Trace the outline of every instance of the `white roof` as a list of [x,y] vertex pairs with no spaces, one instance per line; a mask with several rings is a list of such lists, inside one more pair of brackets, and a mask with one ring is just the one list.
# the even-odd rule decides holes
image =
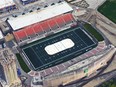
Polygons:
[[71,39],[67,38],[68,39],[65,39],[61,41],[55,43],[47,46],[46,45],[45,50],[49,55],[53,55],[62,51],[70,48],[74,46],[75,45],[73,41]]
[[15,5],[14,1],[12,0],[0,0],[0,9],[2,9],[2,8],[10,6]]
[[58,2],[56,5],[50,6],[45,9],[31,13],[30,13],[23,15],[19,16],[16,18],[12,18],[8,20],[9,23],[13,29],[14,30],[16,30],[24,27],[38,22],[51,18],[62,14],[73,10],[66,2],[63,2],[61,3],[58,4]]
[[3,35],[0,29],[0,39],[3,39]]

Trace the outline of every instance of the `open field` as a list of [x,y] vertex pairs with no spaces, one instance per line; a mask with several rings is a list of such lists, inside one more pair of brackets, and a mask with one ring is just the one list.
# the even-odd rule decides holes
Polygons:
[[98,11],[108,18],[109,19],[115,23],[116,23],[116,0],[106,0],[106,2],[98,8]]

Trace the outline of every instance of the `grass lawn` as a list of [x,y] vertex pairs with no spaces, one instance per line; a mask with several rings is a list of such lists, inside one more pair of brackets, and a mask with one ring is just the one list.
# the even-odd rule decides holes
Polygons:
[[98,8],[98,11],[108,18],[115,23],[116,23],[116,0],[107,0],[105,3]]
[[16,56],[21,67],[27,74],[30,70],[22,58],[20,54],[16,54]]
[[101,34],[94,29],[91,25],[86,23],[85,25],[84,23],[85,30],[86,28],[88,32],[89,31],[98,41],[103,41],[104,39]]

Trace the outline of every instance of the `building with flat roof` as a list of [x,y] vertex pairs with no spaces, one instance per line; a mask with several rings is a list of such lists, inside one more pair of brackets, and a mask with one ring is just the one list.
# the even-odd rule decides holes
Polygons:
[[13,0],[0,0],[0,13],[7,11],[9,11],[17,8],[16,7],[16,6]]
[[14,1],[12,0],[0,0],[0,9],[4,9],[3,8],[15,5]]

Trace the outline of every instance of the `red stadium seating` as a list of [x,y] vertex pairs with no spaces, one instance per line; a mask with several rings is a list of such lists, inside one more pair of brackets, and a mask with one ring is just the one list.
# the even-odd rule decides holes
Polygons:
[[71,23],[73,21],[73,17],[72,14],[65,14],[63,17],[63,18],[66,22],[67,23]]
[[63,19],[63,16],[59,16],[54,19],[60,27],[62,27],[66,24],[65,23]]
[[28,36],[30,36],[34,34],[34,31],[32,27],[29,27],[25,28],[25,31]]
[[15,38],[19,41],[24,39],[25,38],[31,37],[36,35],[37,34],[42,34],[45,32],[43,31],[48,32],[51,30],[54,30],[64,26],[65,25],[70,23],[75,20],[73,18],[73,17],[71,13],[66,13],[68,14],[65,14],[52,18],[45,21],[34,24],[24,28],[22,30],[16,31],[14,33]]
[[53,29],[53,30],[58,28],[59,27],[58,24],[53,20],[55,19],[52,19],[48,20],[48,22],[49,26],[50,24],[51,29]]
[[26,38],[27,38],[27,36],[25,32],[26,31],[20,30],[16,32],[14,32],[14,36],[15,35],[17,40],[22,40]]
[[55,74],[56,73],[58,72],[58,68],[55,66],[51,68]]
[[18,35],[16,33],[18,32],[13,32],[14,35],[17,41],[18,40],[20,39]]
[[36,33],[42,33],[43,32],[43,28],[39,25],[41,24],[34,24],[32,27]]
[[50,28],[47,21],[43,21],[45,22],[41,22],[40,25],[43,29],[45,31],[51,30],[50,29]]

